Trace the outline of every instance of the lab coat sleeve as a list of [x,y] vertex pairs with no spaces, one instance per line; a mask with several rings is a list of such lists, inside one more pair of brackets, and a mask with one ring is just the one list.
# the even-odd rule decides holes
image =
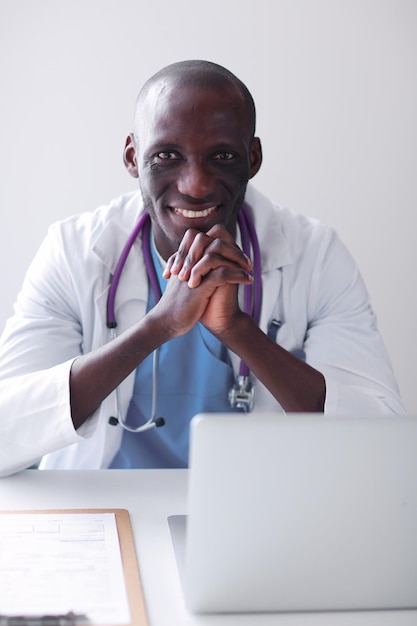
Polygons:
[[368,293],[360,273],[350,254],[331,228],[322,240],[311,281],[309,304],[309,323],[304,345],[308,363],[323,373],[326,381],[326,393],[325,412],[329,414],[378,414],[383,413],[400,414],[405,412],[390,361],[377,326],[376,317],[372,309]]
[[82,353],[82,335],[78,301],[73,274],[67,266],[62,241],[57,229],[52,228],[38,252],[27,273],[16,303],[13,317],[8,320],[0,342],[0,475],[7,475],[29,466],[46,453],[62,448],[92,434],[94,419],[90,420],[78,431],[74,430],[70,410],[69,378],[72,361]]
[[72,360],[46,370],[20,375],[0,382],[1,405],[0,434],[0,476],[8,475],[21,470],[37,462],[42,455],[57,448],[61,448],[77,441],[82,438],[74,429],[70,415],[68,387],[69,372]]

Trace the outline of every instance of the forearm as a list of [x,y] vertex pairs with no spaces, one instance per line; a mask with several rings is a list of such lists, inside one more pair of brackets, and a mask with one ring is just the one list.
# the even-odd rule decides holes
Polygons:
[[152,352],[170,338],[168,329],[153,314],[149,314],[115,339],[95,350],[76,359],[72,366],[70,376],[70,389],[71,415],[75,428],[79,427],[99,406],[106,397]]
[[270,339],[253,321],[248,315],[241,314],[237,319],[219,338],[227,347],[237,354],[248,366],[253,373],[268,389],[287,412],[323,412],[325,399],[325,380],[321,373],[294,356]]

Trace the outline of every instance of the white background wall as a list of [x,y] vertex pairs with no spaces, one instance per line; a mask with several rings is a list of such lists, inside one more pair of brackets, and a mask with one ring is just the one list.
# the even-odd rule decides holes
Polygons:
[[125,137],[131,129],[134,99],[143,81],[166,63],[189,58],[205,58],[227,66],[246,82],[258,103],[258,133],[263,140],[264,164],[254,183],[277,201],[333,225],[354,255],[365,277],[408,411],[417,413],[416,340],[417,307],[416,296],[417,122],[417,2],[413,0],[193,0],[113,0],[0,0],[0,261],[1,273],[0,328],[9,316],[26,268],[51,222],[71,214],[91,209],[136,186],[123,169],[121,155]]

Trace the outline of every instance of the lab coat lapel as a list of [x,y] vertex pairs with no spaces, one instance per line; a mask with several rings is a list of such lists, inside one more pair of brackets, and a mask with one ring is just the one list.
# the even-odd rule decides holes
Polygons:
[[282,267],[293,263],[293,256],[287,242],[279,214],[271,201],[250,185],[248,185],[245,201],[251,213],[260,246],[262,275],[262,301],[260,327],[266,332],[273,316],[276,314],[282,281]]
[[[123,269],[117,289],[115,301],[115,314],[117,322],[117,333],[119,334],[128,328],[144,314],[148,295],[148,286],[146,270],[143,259],[141,234],[139,234],[130,251]],[[111,279],[128,238],[140,214],[137,210],[137,206],[133,205],[130,216],[123,215],[123,219],[109,221],[93,244],[93,251],[103,264],[103,271],[108,273],[108,280],[102,293],[98,294],[96,301],[96,309],[100,316],[102,329],[107,329],[107,300]]]
[[[249,184],[246,192],[245,203],[252,217],[257,235],[260,248],[261,258],[262,302],[259,326],[267,334],[269,325],[279,309],[279,303],[282,280],[282,267],[292,262],[292,256],[276,209],[269,199],[264,196]],[[230,357],[236,376],[240,365],[240,358],[229,350]],[[240,288],[240,305],[243,306],[243,288]]]
[[[95,300],[95,310],[97,317],[97,331],[93,341],[93,348],[106,343],[111,339],[110,331],[107,327],[107,301],[111,278],[114,273],[116,266],[127,240],[139,216],[137,205],[131,207],[130,219],[124,214],[124,219],[109,221],[93,244],[93,252],[101,259],[103,266],[103,270],[107,275],[105,288],[97,296]],[[145,315],[148,295],[148,283],[146,270],[143,259],[141,234],[139,235],[130,251],[121,275],[115,298],[115,316],[117,323],[116,334],[119,335],[130,327],[139,319]],[[126,414],[133,389],[134,381],[134,372],[132,372],[120,386],[121,410]],[[103,412],[115,414],[115,393],[103,405]]]

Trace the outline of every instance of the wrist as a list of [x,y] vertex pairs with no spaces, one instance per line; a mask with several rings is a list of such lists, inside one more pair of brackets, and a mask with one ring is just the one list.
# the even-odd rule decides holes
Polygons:
[[241,342],[247,335],[254,323],[250,315],[240,310],[239,310],[228,325],[227,327],[216,333],[213,334],[228,348],[236,352],[235,346]]

